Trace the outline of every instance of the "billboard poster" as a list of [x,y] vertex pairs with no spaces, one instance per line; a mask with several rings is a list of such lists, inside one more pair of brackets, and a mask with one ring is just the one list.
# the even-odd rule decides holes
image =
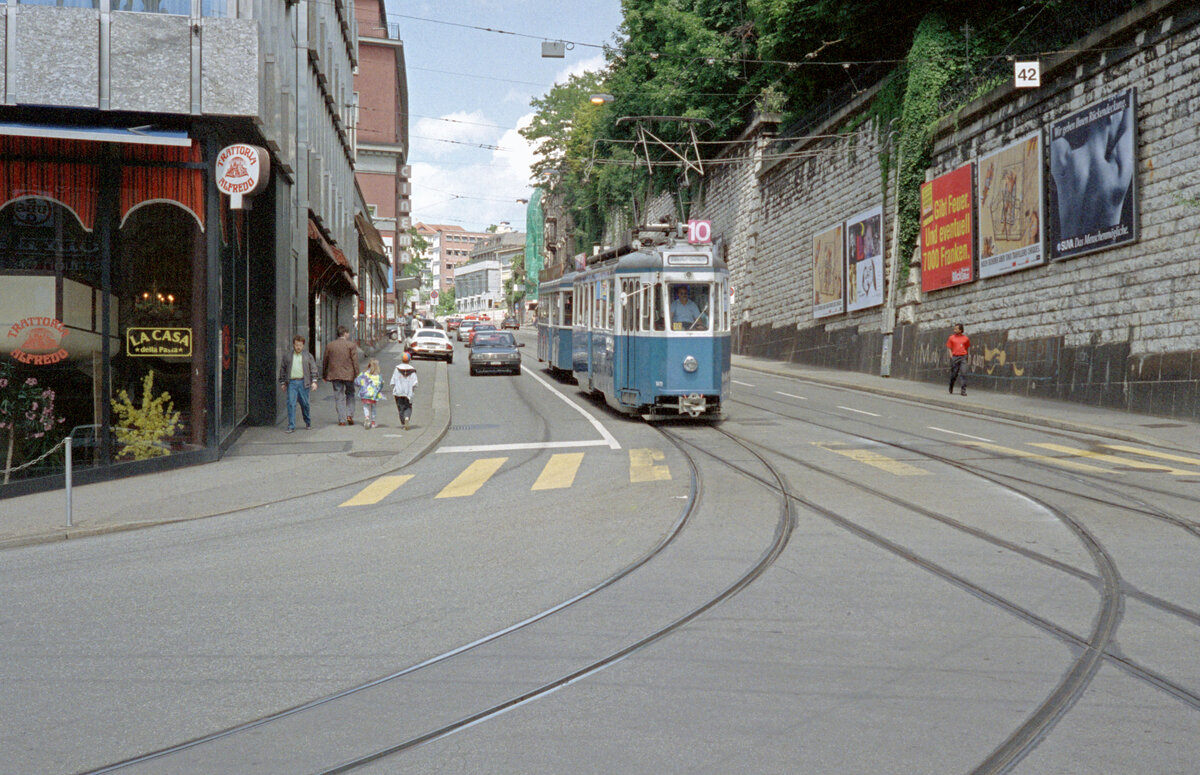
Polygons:
[[1130,89],[1095,103],[1051,124],[1049,128],[1049,177],[1047,183],[1047,227],[1051,259],[1064,259],[1133,242],[1138,239],[1136,188],[1134,170],[1136,151],[1136,90]]
[[847,298],[847,312],[883,305],[883,251],[882,228],[883,224],[882,207],[876,207],[851,217],[846,223]]
[[842,227],[840,224],[817,234],[813,237],[813,274],[814,300],[813,317],[820,318],[844,312],[843,274],[844,268]]
[[1004,274],[1044,263],[1045,253],[1042,235],[1042,168],[1041,137],[1040,131],[979,159],[978,166],[979,277],[985,278]]
[[921,242],[922,290],[926,292],[945,288],[969,282],[974,279],[973,253],[974,236],[972,212],[972,164],[969,163],[921,185]]

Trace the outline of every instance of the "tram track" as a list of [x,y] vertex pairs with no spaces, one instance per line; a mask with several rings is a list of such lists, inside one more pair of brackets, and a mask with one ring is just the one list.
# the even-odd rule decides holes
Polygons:
[[[881,440],[876,443],[942,463],[1010,490],[1048,510],[1078,537],[1096,564],[1098,574],[1090,574],[1035,551],[1023,547],[817,465],[808,462],[756,440],[721,430],[767,453],[954,528],[977,538],[1088,582],[1100,591],[1100,606],[1091,635],[1083,637],[1015,603],[845,517],[791,492],[789,496],[846,530],[1024,620],[1080,651],[1064,678],[1028,718],[973,771],[977,774],[1006,772],[1021,760],[1070,708],[1091,681],[1102,662],[1106,662],[1194,709],[1200,710],[1200,694],[1121,654],[1114,647],[1114,637],[1123,615],[1123,599],[1127,596],[1198,625],[1200,614],[1135,589],[1122,580],[1113,559],[1098,540],[1081,523],[1062,510],[1004,480],[1041,488],[1043,484],[1009,475],[986,472],[982,468],[898,442]],[[741,400],[737,403],[834,432],[851,433],[840,427]],[[1143,503],[1150,517],[1163,518],[1156,508]],[[878,427],[883,426],[856,418],[855,423]],[[1169,518],[1164,519],[1178,527],[1186,527]],[[1092,498],[1111,506],[1111,501]],[[1067,490],[1067,495],[1081,495]]]
[[[328,710],[376,688],[391,684],[438,665],[445,665],[469,653],[547,621],[623,581],[659,558],[676,542],[693,520],[703,498],[703,481],[693,455],[678,440],[671,440],[688,464],[690,475],[689,495],[677,519],[661,540],[636,560],[585,591],[500,630],[413,665],[335,693],[204,736],[85,771],[80,775],[98,775],[102,773],[156,771],[159,766],[171,771],[170,761],[215,745],[222,745],[253,732],[258,734],[278,724],[320,709]],[[670,635],[742,590],[760,576],[782,553],[794,524],[789,499],[783,494],[783,480],[759,454],[749,449],[775,477],[775,485],[766,487],[782,504],[772,540],[748,569],[722,590],[630,644],[590,661],[574,670],[507,699],[467,713],[454,720],[318,771],[324,773],[346,772],[442,738],[536,700],[616,664]]]

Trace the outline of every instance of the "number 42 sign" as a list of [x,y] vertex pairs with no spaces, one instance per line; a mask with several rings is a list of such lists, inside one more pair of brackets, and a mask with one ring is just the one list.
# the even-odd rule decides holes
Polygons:
[[1016,61],[1014,64],[1014,84],[1015,88],[1036,88],[1040,87],[1040,61]]
[[689,220],[687,223],[687,242],[690,244],[708,244],[712,242],[712,231],[711,222],[707,220]]

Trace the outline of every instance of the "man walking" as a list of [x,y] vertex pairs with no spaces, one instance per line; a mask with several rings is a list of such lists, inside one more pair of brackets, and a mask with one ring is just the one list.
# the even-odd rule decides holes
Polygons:
[[315,390],[319,376],[315,360],[311,354],[304,349],[305,338],[298,335],[293,338],[293,351],[283,355],[280,362],[278,377],[281,389],[287,390],[287,407],[288,425],[285,433],[292,433],[295,429],[295,413],[297,402],[300,405],[306,428],[311,428],[309,393],[310,389]]
[[338,338],[327,345],[323,360],[323,378],[332,384],[339,426],[353,425],[355,391],[353,382],[358,373],[358,347],[349,338],[349,330],[344,326],[339,326],[337,330]]
[[961,395],[966,397],[966,379],[967,359],[971,340],[965,334],[963,324],[955,324],[954,332],[948,339],[946,345],[951,357],[949,388],[949,393],[953,394],[956,380],[960,382]]

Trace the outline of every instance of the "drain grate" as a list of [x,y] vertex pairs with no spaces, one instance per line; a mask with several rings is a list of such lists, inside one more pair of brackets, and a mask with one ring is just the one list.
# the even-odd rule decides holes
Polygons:
[[501,427],[497,424],[469,424],[467,425],[454,425],[450,426],[450,430],[454,431],[473,430],[488,429]]
[[395,451],[383,450],[377,450],[373,451],[368,451],[352,452],[347,456],[359,458],[377,458],[390,457],[396,454]]
[[1171,428],[1180,428],[1187,427],[1186,424],[1178,423],[1154,423],[1152,424],[1142,424],[1141,427],[1158,429]]

